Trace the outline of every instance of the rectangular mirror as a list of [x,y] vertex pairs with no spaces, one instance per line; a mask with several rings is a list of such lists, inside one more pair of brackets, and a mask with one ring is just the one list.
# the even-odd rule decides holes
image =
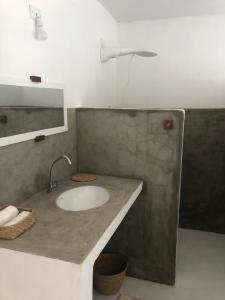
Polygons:
[[0,146],[3,146],[35,138],[36,136],[43,135],[48,135],[55,134],[60,132],[67,131],[67,113],[64,103],[64,90],[60,85],[54,84],[49,84],[24,82],[13,80],[0,78]]

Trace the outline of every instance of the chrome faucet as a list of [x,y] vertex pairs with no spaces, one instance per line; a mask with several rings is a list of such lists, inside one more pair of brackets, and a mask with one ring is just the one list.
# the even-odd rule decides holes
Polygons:
[[49,180],[49,185],[48,190],[49,194],[55,187],[56,189],[57,183],[57,182],[53,180],[53,170],[55,163],[63,159],[65,159],[71,167],[72,163],[69,157],[65,155],[63,155],[59,157],[55,160],[53,162],[50,169]]

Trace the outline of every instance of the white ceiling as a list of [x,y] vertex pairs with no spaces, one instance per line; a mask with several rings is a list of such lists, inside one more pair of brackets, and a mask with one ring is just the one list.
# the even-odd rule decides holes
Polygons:
[[115,19],[122,22],[161,18],[177,17],[188,16],[193,16],[215,14],[225,13],[225,0],[99,0],[111,14]]

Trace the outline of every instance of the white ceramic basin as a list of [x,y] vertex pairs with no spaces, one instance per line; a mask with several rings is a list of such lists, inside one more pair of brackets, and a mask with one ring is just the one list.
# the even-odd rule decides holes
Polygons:
[[105,203],[109,201],[110,196],[107,190],[101,187],[93,186],[82,186],[84,187],[80,187],[69,190],[63,193],[57,198],[56,203],[58,207],[64,210],[71,211],[80,211],[87,210],[99,207],[105,204]]

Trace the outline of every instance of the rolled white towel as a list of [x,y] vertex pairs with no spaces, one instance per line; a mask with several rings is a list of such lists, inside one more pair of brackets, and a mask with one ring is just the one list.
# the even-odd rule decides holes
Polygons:
[[0,225],[3,225],[11,220],[16,217],[19,213],[18,209],[16,207],[12,206],[9,206],[4,209],[0,211]]
[[9,226],[14,225],[23,220],[31,213],[27,211],[22,211],[24,212],[19,213],[19,215],[18,215],[10,221],[9,222],[4,224],[3,226]]

